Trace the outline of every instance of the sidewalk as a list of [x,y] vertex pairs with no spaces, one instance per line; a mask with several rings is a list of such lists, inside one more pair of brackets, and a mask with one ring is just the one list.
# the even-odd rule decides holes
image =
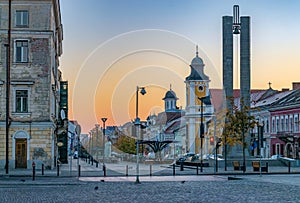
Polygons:
[[[95,164],[92,165],[83,160],[79,160],[81,171],[81,176],[78,178],[78,169],[77,160],[73,160],[71,164],[65,164],[60,166],[59,171],[59,176],[57,176],[57,169],[51,170],[45,170],[44,175],[42,175],[41,170],[37,170],[34,181],[32,175],[32,170],[18,169],[10,170],[8,175],[6,175],[4,170],[0,172],[0,187],[7,185],[78,185],[101,182],[127,182],[135,183],[137,178],[136,173],[136,163],[128,163],[124,162],[115,164],[109,163],[105,164],[107,169],[105,178],[104,176],[103,165],[99,164],[97,168]],[[146,182],[170,182],[174,181],[181,182],[207,181],[211,182],[220,181],[232,181],[236,180],[245,181],[266,182],[300,186],[300,167],[292,167],[289,175],[287,167],[270,167],[268,173],[253,172],[252,167],[248,167],[246,173],[242,171],[234,171],[232,167],[227,167],[228,171],[224,171],[224,168],[219,168],[217,173],[213,167],[203,167],[203,172],[200,172],[200,168],[198,168],[198,175],[195,167],[185,167],[183,171],[181,171],[179,166],[175,167],[175,177],[173,174],[173,165],[157,165],[139,164],[139,180],[141,183]],[[126,168],[128,168],[128,175],[126,175]],[[150,167],[153,173],[150,176]]]
[[[242,170],[237,171],[233,170],[232,166],[227,167],[227,169],[225,172],[224,167],[219,167],[217,173],[214,167],[215,166],[203,167],[201,173],[201,167],[198,167],[198,173],[197,171],[197,167],[186,166],[181,170],[180,166],[176,165],[174,170],[173,165],[161,164],[147,164],[139,163],[139,176],[173,176],[175,172],[175,176],[212,175],[242,175],[259,175],[260,172],[254,172],[251,166],[247,166],[245,174]],[[63,164],[59,166],[59,170],[56,168],[52,170],[44,170],[44,174],[42,174],[42,170],[36,170],[35,176],[38,177],[78,177],[79,174],[78,169],[77,159],[72,159],[72,163],[67,164]],[[118,163],[105,163],[107,177],[127,177],[136,176],[137,171],[135,162],[120,162]],[[103,164],[99,162],[98,167],[94,162],[93,164],[81,159],[79,160],[80,170],[80,176],[85,177],[104,177]],[[289,168],[285,166],[269,166],[268,173],[264,172],[261,173],[262,175],[281,174],[300,174],[300,167],[291,167]],[[0,177],[32,177],[33,174],[32,169],[10,169],[8,175],[5,174],[5,170],[0,170]]]

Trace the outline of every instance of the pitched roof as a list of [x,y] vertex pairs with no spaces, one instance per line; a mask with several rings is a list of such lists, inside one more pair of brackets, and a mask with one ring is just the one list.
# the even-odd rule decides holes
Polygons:
[[256,102],[251,104],[251,108],[255,108],[259,107],[268,106],[280,100],[293,92],[294,91],[284,91],[282,92],[278,92],[266,98],[260,100]]

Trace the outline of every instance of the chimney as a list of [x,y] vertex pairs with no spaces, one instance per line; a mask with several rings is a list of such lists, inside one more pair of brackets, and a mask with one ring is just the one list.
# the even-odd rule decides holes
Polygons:
[[282,88],[282,90],[280,91],[284,92],[289,91],[289,88]]
[[293,82],[292,84],[292,88],[293,90],[300,89],[300,82]]

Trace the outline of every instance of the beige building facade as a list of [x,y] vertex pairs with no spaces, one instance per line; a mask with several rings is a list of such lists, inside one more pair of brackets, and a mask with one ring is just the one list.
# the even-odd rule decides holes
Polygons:
[[59,67],[59,58],[62,53],[62,40],[63,34],[61,21],[59,0],[13,0],[11,7],[11,30],[10,53],[10,69],[9,114],[9,142],[6,146],[6,131],[7,125],[6,121],[7,83],[6,75],[7,71],[7,47],[4,45],[8,44],[9,0],[0,0],[0,94],[0,168],[4,168],[6,161],[6,149],[8,146],[9,156],[9,168],[31,168],[34,161],[38,169],[43,165],[47,168],[54,168],[57,158],[56,135],[58,122],[60,119],[60,84],[62,77]]

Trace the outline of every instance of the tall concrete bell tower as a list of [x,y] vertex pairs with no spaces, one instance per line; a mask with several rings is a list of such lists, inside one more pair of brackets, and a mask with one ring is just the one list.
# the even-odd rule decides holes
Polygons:
[[[234,59],[237,60],[239,59],[233,57],[233,45],[234,47],[233,38],[234,35],[239,35],[240,51],[239,49],[240,57],[240,85],[241,105],[250,106],[250,84],[251,80],[250,75],[251,74],[250,69],[250,16],[239,16],[239,6],[234,4],[233,11],[233,16],[223,16],[222,23],[223,21],[223,84],[225,92],[227,98],[231,98],[233,95],[233,67]],[[229,100],[227,100],[227,108],[232,109]],[[238,43],[238,41],[235,42]]]

